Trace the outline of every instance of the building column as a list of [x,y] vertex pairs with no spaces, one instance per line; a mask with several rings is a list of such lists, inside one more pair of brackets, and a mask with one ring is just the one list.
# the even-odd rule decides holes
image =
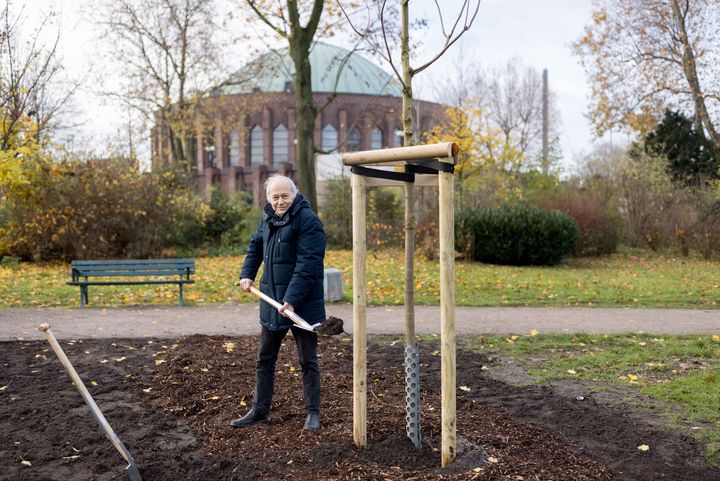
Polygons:
[[215,127],[214,131],[215,145],[215,163],[216,167],[220,170],[227,166],[226,154],[224,146],[224,137],[223,132],[222,125],[221,121],[217,121]]
[[385,126],[383,134],[383,143],[388,147],[400,147],[399,145],[395,145],[395,128],[396,122],[393,114],[385,114]]
[[318,115],[320,116],[316,116],[314,130],[314,145],[321,149],[321,140],[322,130],[323,124],[322,115]]
[[288,140],[288,162],[294,166],[295,166],[296,159],[297,155],[296,150],[297,146],[296,133],[296,112],[294,108],[287,109]]
[[[345,141],[348,133],[347,115],[347,111],[343,109],[338,111],[338,144]],[[338,149],[338,151],[345,152],[347,151],[347,145],[343,144],[342,149]]]
[[266,107],[262,114],[261,126],[263,130],[263,164],[267,166],[272,166],[272,113],[270,109]]
[[202,175],[204,171],[204,137],[201,127],[196,127],[195,134],[197,140],[196,143],[196,154],[195,152],[197,174]]

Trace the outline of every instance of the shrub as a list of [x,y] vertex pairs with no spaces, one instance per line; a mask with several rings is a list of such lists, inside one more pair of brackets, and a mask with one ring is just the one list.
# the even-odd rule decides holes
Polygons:
[[236,246],[248,240],[243,237],[245,225],[249,212],[252,208],[250,204],[251,200],[247,193],[239,192],[231,196],[226,195],[217,188],[212,188],[210,200],[203,212],[202,221],[205,237],[211,245],[229,247]]
[[[402,244],[404,212],[399,195],[400,190],[380,187],[372,187],[367,189],[367,244],[376,247],[394,246]],[[352,196],[349,178],[338,178],[327,181],[325,185],[325,194],[320,203],[320,217],[324,226],[328,241],[328,245],[334,248],[348,249],[352,248]]]
[[716,198],[708,192],[703,192],[698,197],[698,202],[699,217],[698,222],[694,225],[690,235],[692,244],[706,260],[720,253],[720,200]]
[[482,209],[472,212],[463,211],[459,214],[456,223],[456,242],[470,250],[473,260],[489,263],[516,265],[553,265],[561,261],[563,257],[574,249],[579,237],[578,226],[571,217],[558,211],[551,211],[524,204],[516,204],[494,208]]
[[404,235],[404,209],[401,203],[401,194],[402,190],[384,187],[370,187],[368,190],[368,226],[367,233],[368,237],[367,241],[369,246],[380,248],[391,246],[397,246],[403,243]]
[[346,249],[352,249],[352,225],[351,188],[349,178],[338,178],[336,179],[328,180],[325,185],[325,194],[320,202],[320,217],[323,223],[327,238],[328,246],[335,248]]
[[613,204],[612,200],[596,192],[585,189],[571,189],[553,199],[538,200],[537,205],[542,208],[564,212],[574,219],[579,229],[579,239],[573,252],[574,256],[599,256],[616,252],[622,233],[622,222],[618,211]]
[[160,254],[162,249],[172,244],[175,229],[180,219],[199,214],[186,212],[187,205],[194,205],[188,199],[194,195],[173,173],[140,173],[135,162],[124,159],[106,159],[89,161],[35,162],[24,165],[26,182],[14,186],[3,192],[0,216],[4,223],[0,243],[13,255],[32,260],[138,257],[142,258]]

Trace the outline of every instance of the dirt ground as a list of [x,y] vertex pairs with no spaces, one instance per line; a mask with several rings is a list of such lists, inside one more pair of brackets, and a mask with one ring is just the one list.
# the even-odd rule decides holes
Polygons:
[[[523,376],[506,360],[488,359],[485,355],[458,350],[457,459],[449,468],[440,469],[440,357],[434,344],[421,346],[422,450],[415,449],[405,436],[403,355],[401,342],[371,341],[368,354],[368,449],[356,449],[352,440],[352,344],[339,338],[320,338],[322,384],[321,431],[303,432],[302,384],[293,339],[288,336],[280,355],[271,423],[237,430],[228,427],[228,421],[245,413],[250,407],[254,384],[256,337],[211,337],[198,335],[176,340],[140,339],[102,339],[60,342],[104,414],[135,458],[144,480],[267,480],[290,479],[321,480],[586,480],[679,481],[720,480],[720,469],[707,467],[701,456],[702,447],[685,434],[662,427],[652,411],[619,403],[624,395],[590,394],[586,385],[522,386]],[[0,357],[3,367],[0,377],[0,480],[120,480],[126,463],[104,437],[55,355],[43,341],[0,342]],[[636,449],[645,443],[647,452]]]

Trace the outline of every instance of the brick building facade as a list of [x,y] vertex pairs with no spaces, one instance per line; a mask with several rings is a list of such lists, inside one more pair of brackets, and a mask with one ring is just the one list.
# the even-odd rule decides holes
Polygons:
[[[263,184],[269,175],[277,173],[295,177],[295,102],[292,73],[288,67],[289,57],[278,64],[278,55],[275,51],[272,56],[263,56],[234,75],[223,88],[202,99],[195,112],[195,133],[190,142],[190,155],[195,167],[199,191],[205,195],[213,185],[230,194],[240,190],[251,192],[258,207],[264,205]],[[316,117],[314,143],[318,150],[340,152],[401,146],[401,91],[398,84],[386,73],[358,55],[337,47],[317,43],[311,53],[315,106],[324,105],[330,93],[335,97]],[[417,100],[414,105],[418,135],[430,129],[444,118],[445,106]],[[153,129],[152,142],[153,168],[170,161],[168,142],[161,125]],[[318,179],[323,178],[322,172],[318,172]],[[318,171],[324,167],[318,163]]]

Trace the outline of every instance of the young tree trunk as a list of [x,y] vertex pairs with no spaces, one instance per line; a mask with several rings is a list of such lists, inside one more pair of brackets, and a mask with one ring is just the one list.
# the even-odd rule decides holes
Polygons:
[[412,118],[412,71],[409,58],[410,54],[409,39],[409,0],[402,0],[401,5],[401,53],[403,94],[402,103],[402,119],[404,143],[405,147],[414,145],[414,136]]

